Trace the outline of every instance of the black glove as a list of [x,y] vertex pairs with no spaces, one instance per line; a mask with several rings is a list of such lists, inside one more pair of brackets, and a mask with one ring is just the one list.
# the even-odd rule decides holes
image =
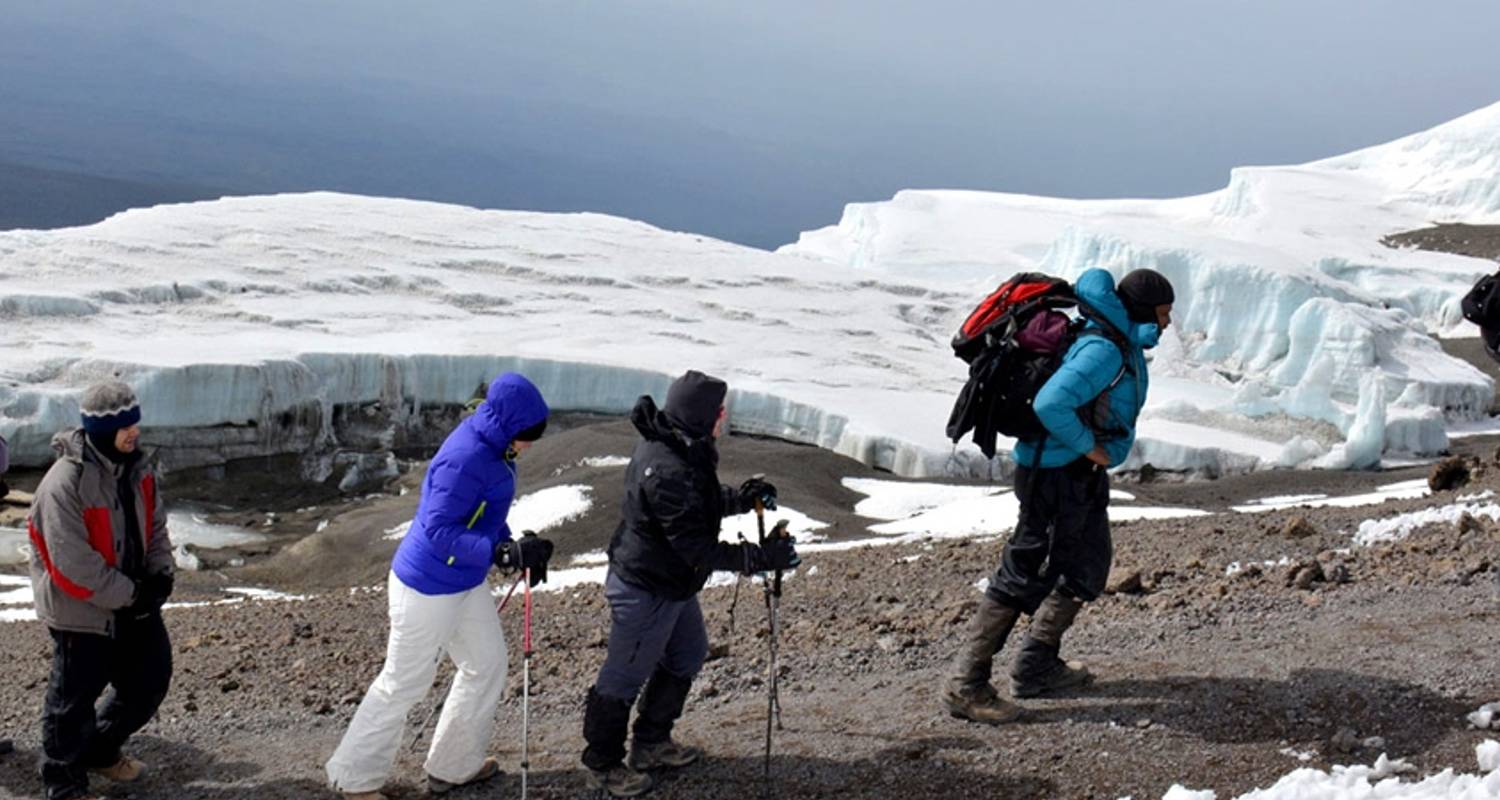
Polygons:
[[495,548],[493,560],[496,566],[505,571],[530,570],[530,585],[534,587],[546,580],[547,566],[554,549],[553,543],[549,540],[541,538],[531,531],[524,531],[520,540],[501,541]]
[[792,569],[800,565],[801,560],[794,547],[795,541],[793,536],[770,538],[764,545],[746,543],[742,545],[744,558],[743,574],[749,575],[780,570]]
[[159,611],[173,591],[175,580],[171,573],[164,572],[145,576],[136,582],[135,598],[126,610],[133,616],[140,617]]
[[753,511],[756,499],[761,501],[766,510],[777,510],[777,490],[774,485],[758,477],[752,477],[741,484],[738,494],[739,500],[743,508]]

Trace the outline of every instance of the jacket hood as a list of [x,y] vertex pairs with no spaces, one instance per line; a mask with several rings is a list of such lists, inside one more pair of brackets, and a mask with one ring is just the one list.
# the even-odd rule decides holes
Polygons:
[[631,421],[644,439],[662,443],[685,456],[698,456],[706,459],[716,466],[718,458],[717,446],[711,436],[693,437],[687,434],[656,406],[654,399],[649,395],[641,395],[631,412]]
[[541,393],[533,383],[518,373],[508,372],[502,374],[491,382],[485,399],[471,419],[476,430],[489,445],[503,452],[513,440],[516,434],[546,420],[550,411]]
[[52,438],[51,447],[58,459],[79,463],[94,463],[107,470],[115,470],[121,467],[133,469],[140,465],[149,465],[154,466],[158,450],[146,450],[139,448],[135,451],[140,456],[129,459],[125,464],[117,464],[102,456],[88,440],[88,434],[82,427],[59,431]]
[[[1099,315],[1124,334],[1130,342],[1144,349],[1152,348],[1159,342],[1160,328],[1155,322],[1132,322],[1129,318],[1124,304],[1116,292],[1114,278],[1108,271],[1098,268],[1093,268],[1084,272],[1074,284],[1076,295]],[[1103,327],[1097,320],[1090,320],[1090,325]]]
[[694,370],[689,370],[673,382],[669,388],[663,412],[670,421],[690,438],[699,439],[711,437],[727,392],[727,384],[719,379]]
[[86,434],[82,428],[77,428],[57,432],[51,440],[51,449],[56,453],[57,458],[81,463],[84,457],[84,451],[86,446]]

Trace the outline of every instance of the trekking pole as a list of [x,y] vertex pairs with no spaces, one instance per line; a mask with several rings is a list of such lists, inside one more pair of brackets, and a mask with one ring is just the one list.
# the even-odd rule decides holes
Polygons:
[[525,800],[527,794],[529,771],[529,677],[532,652],[532,595],[528,568],[522,572],[522,580],[525,584],[523,599],[523,746],[520,765],[521,769],[521,799]]
[[[777,607],[781,589],[782,571],[777,569],[772,579],[766,580],[764,586],[769,618],[769,649],[767,686],[768,690],[768,701],[764,769],[765,788],[768,797],[772,793],[771,772],[771,757],[773,734],[773,722],[777,720],[777,670],[776,666],[777,646]],[[767,541],[764,520],[764,503],[758,497],[755,502],[759,541],[760,546],[764,547]],[[784,535],[784,523],[776,526],[772,535]]]
[[[417,729],[409,749],[415,752],[423,737],[427,727],[445,703],[448,692],[446,688],[420,723]],[[524,579],[524,573],[511,587],[496,608],[497,615],[503,612],[511,597]],[[437,658],[441,658],[442,653],[440,649]],[[451,689],[451,678],[448,689]]]

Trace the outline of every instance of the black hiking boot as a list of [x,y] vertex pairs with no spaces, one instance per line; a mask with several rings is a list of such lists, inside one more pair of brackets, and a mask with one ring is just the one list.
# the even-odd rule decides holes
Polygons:
[[1093,676],[1085,666],[1078,662],[1065,662],[1059,656],[1061,636],[1070,628],[1084,604],[1079,600],[1054,592],[1044,602],[1035,615],[1012,668],[1012,695],[1017,698],[1028,698],[1063,692],[1089,683]]

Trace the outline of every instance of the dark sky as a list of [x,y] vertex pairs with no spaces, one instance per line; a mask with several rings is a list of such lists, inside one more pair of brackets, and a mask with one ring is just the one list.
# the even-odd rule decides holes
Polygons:
[[1489,0],[1416,4],[1383,0],[1296,0],[1046,3],[761,0],[755,3],[649,0],[453,0],[423,4],[387,0],[130,2],[8,1],[0,11],[0,164],[231,193],[325,189],[453,201],[482,207],[603,211],[761,246],[775,246],[837,219],[845,202],[885,199],[901,188],[971,188],[1083,197],[1183,195],[1221,187],[1233,165],[1306,161],[1395,138],[1500,100],[1500,65],[1492,55],[1500,28],[1500,6]]

